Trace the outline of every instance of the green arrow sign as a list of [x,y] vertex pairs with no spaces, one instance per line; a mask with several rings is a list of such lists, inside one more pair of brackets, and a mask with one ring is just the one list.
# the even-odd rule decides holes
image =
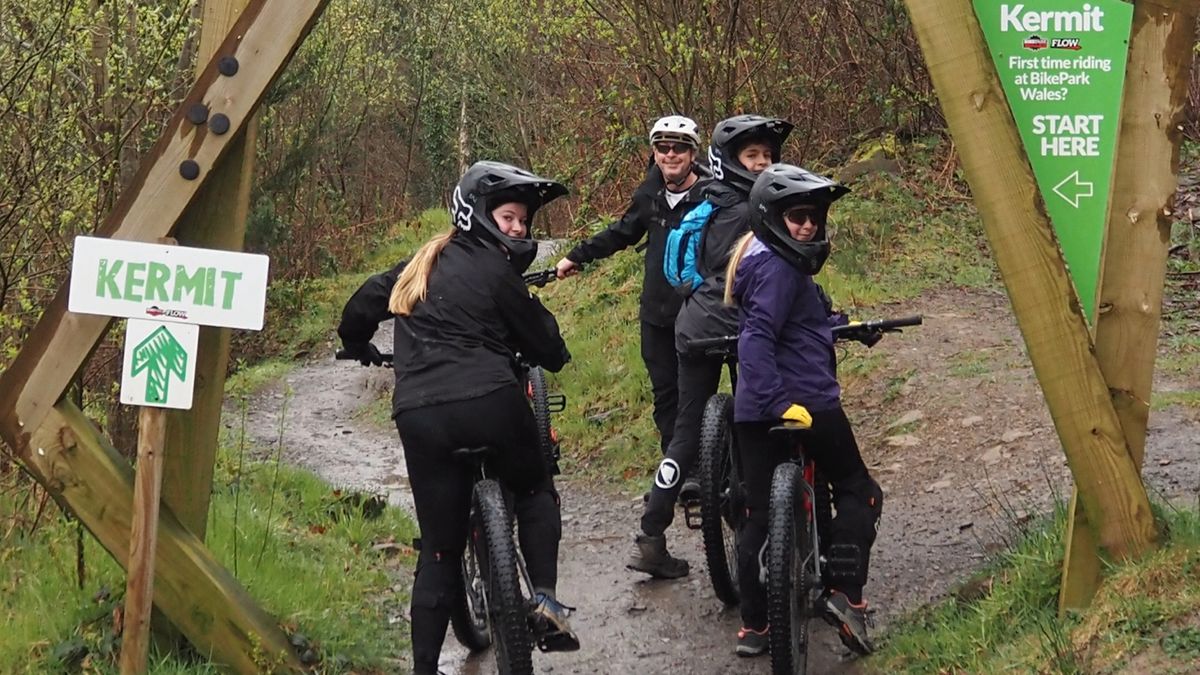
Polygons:
[[1026,3],[997,0],[974,0],[974,6],[1070,272],[1090,321],[1093,317],[1104,237],[1132,17],[1132,4],[1118,0],[1032,0]]
[[166,403],[170,378],[173,373],[181,382],[187,379],[188,353],[166,326],[161,326],[133,348],[133,365],[131,374],[135,377],[147,371],[145,400],[149,403]]

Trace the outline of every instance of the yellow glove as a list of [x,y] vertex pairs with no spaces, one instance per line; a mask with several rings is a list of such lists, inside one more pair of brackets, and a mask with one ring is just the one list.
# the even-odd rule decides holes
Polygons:
[[797,404],[793,404],[783,413],[782,418],[785,420],[797,422],[805,428],[810,428],[812,424],[812,419],[808,410],[803,406]]

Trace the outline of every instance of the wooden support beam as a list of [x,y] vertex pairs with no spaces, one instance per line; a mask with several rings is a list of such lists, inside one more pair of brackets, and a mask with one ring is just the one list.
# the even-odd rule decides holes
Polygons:
[[[152,241],[169,233],[212,171],[250,120],[271,82],[276,79],[329,0],[253,0],[246,8],[177,111],[166,124],[164,132],[96,235],[129,240]],[[110,318],[67,313],[68,286],[65,282],[42,316],[11,366],[0,377],[0,436],[15,449],[25,445],[32,430],[37,429],[107,329]],[[209,121],[222,114],[228,120],[228,131],[217,133],[204,124],[193,124],[186,115],[191,106],[206,104]],[[191,181],[180,175],[184,161],[195,162],[198,175]]]
[[1144,486],[1125,445],[1121,428],[1097,363],[1084,315],[1016,128],[970,0],[907,0],[906,3],[983,222],[1029,353],[1089,519],[1096,524],[1101,548],[1117,559],[1138,555],[1155,546],[1157,535]]
[[120,675],[138,675],[146,672],[150,632],[150,621],[153,596],[158,524],[159,517],[166,416],[164,409],[143,406],[139,412],[138,449],[133,500],[133,516],[130,539],[120,661]]
[[[1106,249],[1117,254],[1105,256],[1100,283],[1099,311],[1096,328],[1096,354],[1134,464],[1140,469],[1144,454],[1167,259],[1179,162],[1179,146],[1186,109],[1195,29],[1200,3],[1141,0],[1135,2],[1107,237]],[[1088,606],[1099,586],[1102,567],[1095,533],[1073,497],[1060,600],[1060,611]]]
[[[240,673],[260,673],[267,663],[281,662],[280,670],[297,672],[303,670],[285,635],[270,616],[261,610],[233,576],[216,560],[200,541],[183,527],[167,507],[160,511],[154,596],[154,603],[186,636],[193,645],[216,664]],[[61,505],[73,512],[118,562],[128,569],[134,482],[130,466],[73,404],[63,401],[46,413],[44,426],[29,436],[28,453],[21,457],[25,466]]]
[[[225,376],[229,363],[230,328],[201,327],[198,345],[193,402],[191,410],[167,412],[167,446],[170,450],[165,457],[163,485],[164,501],[184,525],[201,539],[205,539],[224,393]],[[174,235],[182,245],[236,251],[243,249],[252,177],[257,123],[252,119],[235,139],[175,228]],[[211,59],[247,4],[247,0],[205,0],[197,59],[197,77],[201,77],[205,66]]]

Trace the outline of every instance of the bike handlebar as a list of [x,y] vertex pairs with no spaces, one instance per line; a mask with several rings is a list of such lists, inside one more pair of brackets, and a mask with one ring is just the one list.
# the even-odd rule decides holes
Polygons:
[[832,331],[835,339],[851,339],[851,335],[863,333],[899,332],[899,328],[919,325],[923,324],[923,316],[919,315],[906,317],[871,321],[834,327]]
[[523,279],[527,286],[543,287],[550,282],[557,280],[557,271],[554,267],[543,271],[524,274]]

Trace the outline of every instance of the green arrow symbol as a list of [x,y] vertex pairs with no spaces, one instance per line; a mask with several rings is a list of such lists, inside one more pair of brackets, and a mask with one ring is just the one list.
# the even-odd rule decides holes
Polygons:
[[1094,194],[1094,182],[1089,182],[1081,181],[1078,169],[1059,183],[1053,187],[1054,192],[1064,199],[1074,207],[1078,209],[1080,199],[1084,197],[1092,197]]
[[134,348],[133,359],[132,376],[137,377],[143,370],[147,371],[146,402],[161,403],[166,401],[170,376],[173,372],[181,382],[185,380],[188,355],[185,349],[170,331],[164,326],[160,326]]

